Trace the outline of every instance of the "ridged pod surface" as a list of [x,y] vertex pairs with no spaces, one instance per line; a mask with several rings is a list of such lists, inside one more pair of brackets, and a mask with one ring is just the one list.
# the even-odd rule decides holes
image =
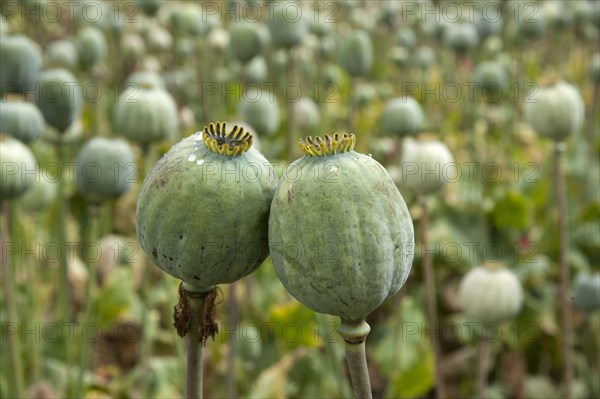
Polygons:
[[236,126],[228,133],[226,124],[210,124],[203,131],[188,137],[173,146],[154,166],[143,182],[137,205],[137,237],[142,247],[151,259],[165,272],[182,280],[189,289],[205,290],[215,285],[233,282],[253,272],[268,256],[267,230],[270,204],[278,180],[270,164],[252,145],[252,135]]
[[371,39],[367,31],[359,30],[350,33],[343,43],[341,47],[340,63],[349,74],[353,76],[366,76],[371,69],[373,62],[373,47]]
[[300,143],[305,156],[289,165],[273,199],[269,224],[270,247],[275,270],[284,286],[295,298],[314,311],[338,316],[349,322],[359,322],[402,287],[411,271],[414,247],[413,224],[402,196],[384,168],[372,158],[354,151],[354,135],[336,134],[323,138],[308,138]]
[[278,101],[274,93],[257,89],[252,87],[242,97],[238,112],[241,118],[252,126],[256,130],[259,135],[272,135],[279,129],[280,118]]
[[174,100],[168,92],[158,87],[130,87],[121,94],[113,112],[113,127],[116,132],[131,140],[144,144],[168,138],[176,133],[178,125],[177,108]]
[[308,18],[306,16],[306,10],[303,10],[300,2],[291,1],[285,2],[275,2],[273,7],[270,7],[267,22],[271,35],[272,43],[277,47],[290,48],[298,45],[308,32],[310,27]]
[[29,143],[39,137],[42,133],[44,129],[44,119],[40,111],[34,104],[18,100],[9,100],[0,104],[0,133],[5,133],[25,143]]
[[585,111],[584,104],[579,91],[572,85],[563,81],[557,82],[541,87],[531,95],[525,103],[525,119],[539,135],[546,137],[558,142],[565,140],[568,136],[580,129],[583,124]]
[[449,178],[455,176],[451,173],[456,171],[456,169],[450,171],[449,167],[454,161],[453,156],[445,144],[439,141],[418,141],[408,138],[403,142],[402,155],[402,177],[401,186],[405,186],[415,193],[425,195],[434,193],[442,188],[446,185]]
[[576,307],[582,310],[590,312],[600,308],[600,272],[592,273],[582,272],[577,275],[574,284],[574,302]]
[[424,127],[424,115],[420,104],[413,97],[400,97],[388,101],[380,118],[379,122],[381,130],[384,134],[393,135],[404,137],[418,133]]
[[3,35],[0,39],[0,98],[5,92],[22,93],[32,89],[33,85],[37,82],[42,64],[42,58],[40,49],[38,45],[26,36],[20,35],[7,36]]
[[134,154],[127,142],[122,139],[111,139],[96,137],[87,142],[80,150],[76,159],[76,173],[75,182],[79,192],[92,201],[99,201],[107,199],[117,198],[126,193],[137,179],[137,171]]
[[498,322],[512,318],[520,311],[523,301],[523,292],[520,281],[511,271],[505,268],[499,263],[489,263],[472,269],[462,279],[459,289],[459,300],[466,315],[471,318],[483,322]]
[[108,45],[103,32],[99,28],[92,26],[88,26],[81,29],[78,33],[76,41],[76,44],[78,52],[79,65],[84,70],[92,67],[99,62],[106,58],[108,49]]
[[43,71],[40,76],[39,92],[36,97],[38,107],[42,113],[47,124],[55,128],[59,133],[63,134],[75,121],[79,116],[83,107],[83,99],[80,86],[76,77],[70,72],[64,69],[54,69]]
[[0,199],[9,199],[18,197],[25,193],[33,184],[35,180],[36,160],[31,150],[23,143],[9,136],[0,134]]

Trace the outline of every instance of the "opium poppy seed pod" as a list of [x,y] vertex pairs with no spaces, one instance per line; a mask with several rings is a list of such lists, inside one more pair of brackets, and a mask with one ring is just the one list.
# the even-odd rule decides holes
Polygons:
[[78,34],[76,40],[76,45],[78,52],[78,56],[80,67],[85,70],[90,68],[106,58],[108,49],[108,45],[103,32],[99,28],[92,26],[88,26],[81,29]]
[[497,323],[514,317],[520,310],[523,303],[523,292],[520,281],[512,272],[499,262],[490,262],[470,270],[462,279],[459,290],[459,299],[466,315],[471,318],[483,322]]
[[29,143],[39,137],[42,133],[44,129],[44,119],[40,111],[34,104],[10,98],[7,101],[0,104],[0,133],[8,134],[25,143]]
[[280,117],[278,101],[275,95],[267,91],[259,90],[252,87],[242,96],[238,111],[240,117],[254,128],[259,135],[273,135],[279,127]]
[[113,110],[113,126],[116,132],[139,143],[145,144],[171,137],[178,129],[177,108],[174,100],[168,92],[158,87],[139,86],[126,89],[120,96],[118,101]]
[[574,285],[574,302],[576,307],[585,311],[591,312],[600,308],[600,273],[596,272],[596,273],[581,272],[576,277]]
[[143,249],[162,270],[182,280],[188,289],[207,290],[218,284],[232,283],[254,271],[268,257],[267,225],[271,200],[278,180],[269,162],[252,146],[253,138],[251,134],[235,125],[229,132],[225,123],[209,124],[204,130],[186,138],[173,146],[155,165],[144,180],[138,199],[137,210],[137,235]]
[[362,30],[351,32],[349,36],[346,38],[341,47],[340,63],[349,74],[353,76],[362,76],[367,75],[371,68],[373,63],[373,47],[371,39],[369,35],[366,31]]
[[3,35],[0,39],[0,96],[4,95],[5,92],[24,93],[31,90],[34,84],[37,82],[42,64],[42,58],[40,49],[38,45],[26,36],[20,35],[9,36]]
[[97,202],[107,199],[117,198],[126,193],[137,179],[137,169],[133,152],[127,142],[122,139],[108,139],[100,137],[96,137],[87,142],[80,150],[76,159],[76,176],[75,181],[78,191],[91,201]]
[[574,86],[563,81],[559,81],[541,87],[533,93],[525,103],[525,118],[527,121],[539,135],[544,136],[558,142],[565,140],[568,136],[580,129],[583,123],[585,111],[583,101],[579,92]]
[[402,97],[390,100],[386,105],[379,121],[380,127],[383,134],[394,135],[401,137],[412,135],[417,133],[424,127],[424,115],[420,105],[413,97]]
[[0,199],[4,200],[19,197],[32,187],[36,177],[36,161],[34,156],[30,149],[24,144],[15,138],[2,134],[0,134],[0,178],[1,182],[0,187]]
[[[335,315],[352,322],[359,322],[401,288],[408,276],[412,264],[414,239],[412,222],[403,198],[386,170],[371,157],[354,151],[355,135],[337,134],[314,138],[309,137],[301,141],[301,148],[305,155],[289,166],[274,196],[269,223],[270,244],[274,267],[283,284],[296,299],[317,312]],[[323,252],[315,253],[317,247]],[[298,250],[291,252],[292,246]]]
[[64,134],[80,115],[83,107],[83,98],[80,85],[76,77],[70,71],[63,69],[54,69],[44,71],[40,74],[39,85],[39,90],[36,96],[36,103],[41,112],[47,124],[56,129],[60,134]]

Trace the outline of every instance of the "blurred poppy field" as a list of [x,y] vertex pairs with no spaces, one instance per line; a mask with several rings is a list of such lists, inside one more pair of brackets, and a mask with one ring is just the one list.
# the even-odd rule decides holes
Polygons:
[[[380,163],[403,197],[414,226],[414,260],[405,284],[365,318],[371,328],[365,346],[373,398],[560,398],[600,398],[600,3],[596,0],[226,0],[222,1],[136,0],[12,0],[0,2],[0,172],[2,284],[0,319],[0,398],[176,398],[185,396],[186,348],[172,321],[181,281],[164,271],[160,255],[142,248],[136,211],[143,181],[173,145],[220,121],[252,133],[251,145],[269,161],[274,182],[299,178],[291,163],[309,155],[304,137],[338,133],[355,134],[355,150]],[[245,277],[217,288],[215,320],[219,331],[207,341],[202,353],[204,398],[354,398],[338,317],[313,311],[285,290],[274,255]],[[198,204],[184,195],[162,202],[153,215],[157,221],[193,214]],[[323,243],[311,253],[326,266],[353,255],[339,253],[337,244]],[[337,166],[314,178],[323,190],[334,190]],[[237,182],[252,179],[255,169],[227,171]],[[352,189],[336,194],[341,205],[352,200]],[[190,221],[203,229],[220,229],[200,219]],[[313,230],[333,228],[325,216]],[[191,154],[185,162],[200,165],[205,161]],[[375,277],[361,274],[367,286]],[[292,235],[300,226],[284,226]]]

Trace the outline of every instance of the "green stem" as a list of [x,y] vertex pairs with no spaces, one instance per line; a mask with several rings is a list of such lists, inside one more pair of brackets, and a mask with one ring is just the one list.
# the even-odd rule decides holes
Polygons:
[[372,395],[367,363],[365,347],[366,338],[370,330],[369,325],[363,320],[357,323],[342,320],[339,330],[339,333],[345,341],[345,345],[346,357],[350,373],[354,393],[357,399],[372,399]]
[[[144,310],[142,313],[141,321],[142,331],[142,339],[140,344],[139,359],[139,364],[146,366],[151,354],[151,349],[152,343],[150,331],[150,317],[149,317],[151,310],[149,302],[150,292],[152,288],[152,283],[153,265],[147,256],[144,256],[144,265],[141,286],[141,297]],[[153,163],[151,157],[153,156],[149,145],[144,145],[142,149],[142,166],[139,172],[139,178],[142,182],[149,171]]]
[[16,398],[22,397],[24,389],[23,371],[21,362],[20,337],[16,335],[18,333],[16,313],[15,293],[13,289],[16,284],[14,273],[14,257],[9,258],[6,250],[11,243],[11,239],[10,234],[12,221],[10,217],[11,207],[9,200],[4,200],[1,205],[3,222],[0,235],[2,249],[2,268],[4,273],[3,280],[3,298],[6,309],[6,317],[7,325],[15,328],[14,333],[8,335],[8,349],[10,361],[10,366],[13,382],[12,395]]
[[477,389],[477,395],[479,399],[485,399],[485,393],[487,385],[487,381],[488,367],[490,355],[489,341],[486,336],[482,333],[480,344],[479,353]]
[[203,313],[204,307],[205,297],[199,297],[187,296],[188,304],[190,310],[189,319],[189,329],[186,337],[187,341],[187,348],[186,391],[186,399],[202,399],[202,385],[203,381],[202,362],[203,344],[200,336],[199,327],[204,315]]
[[[71,289],[68,277],[67,256],[59,256],[59,289],[57,293],[58,299],[58,310],[63,321],[68,322],[73,322],[73,311],[71,307],[72,300]],[[58,244],[61,250],[65,248],[66,234],[66,212],[65,183],[63,173],[59,172],[57,189],[58,211],[57,220],[58,220],[56,233]],[[64,162],[64,146],[61,142],[55,145],[57,162]],[[66,340],[65,345],[69,346]]]
[[[440,329],[438,325],[436,303],[436,294],[432,258],[427,249],[427,245],[428,239],[427,235],[428,225],[428,217],[427,198],[424,196],[420,198],[422,213],[420,220],[421,245],[422,257],[427,303],[427,317],[430,328],[438,333]],[[446,398],[446,390],[441,367],[442,359],[442,354],[439,337],[439,333],[435,334],[432,343],[435,359],[435,369],[437,384],[437,398],[442,399]]]
[[[290,99],[286,98],[288,123],[287,124],[287,155],[289,160],[296,159],[296,151],[298,147],[297,142],[296,124],[294,108],[294,102],[290,101]],[[290,48],[289,53],[288,76],[288,83],[293,83],[295,78],[295,67],[294,50]]]
[[[90,259],[88,267],[87,296],[85,310],[84,323],[88,326],[96,321],[95,307],[95,303],[97,287],[97,259]],[[86,342],[84,338],[81,343],[81,348],[79,369],[79,373],[77,383],[74,392],[74,397],[85,397],[84,388],[84,375],[89,370],[92,342]],[[88,236],[86,240],[88,244],[93,242],[98,238],[97,233],[99,222],[100,205],[90,204],[88,208],[89,221]]]
[[[227,367],[228,371],[226,379],[227,392],[227,396],[229,399],[233,399],[237,397],[236,386],[235,357],[235,340],[236,342],[235,334],[228,334],[228,339],[227,344],[228,348],[227,355]],[[229,323],[229,329],[235,329],[238,322],[238,311],[236,293],[236,284],[234,281],[230,286],[228,301]]]
[[560,270],[559,293],[562,323],[562,336],[561,349],[563,360],[563,381],[565,390],[564,395],[565,399],[571,399],[572,373],[572,354],[571,350],[572,334],[571,313],[569,295],[569,272],[567,260],[568,238],[567,213],[566,204],[566,193],[564,185],[564,178],[561,168],[561,155],[564,150],[565,143],[556,143],[554,151],[555,155],[554,169],[554,184],[557,210],[558,214],[559,264]]

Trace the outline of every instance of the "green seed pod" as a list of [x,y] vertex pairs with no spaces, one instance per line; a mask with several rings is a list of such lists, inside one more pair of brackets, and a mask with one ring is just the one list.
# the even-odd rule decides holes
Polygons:
[[373,62],[373,48],[371,39],[367,32],[362,30],[352,32],[345,40],[341,47],[340,63],[349,74],[353,76],[364,76],[368,74],[371,69]]
[[512,11],[511,14],[515,17],[513,18],[514,25],[512,29],[518,40],[538,38],[545,30],[546,24],[544,13],[540,12],[532,12],[531,3],[518,1],[514,1],[507,5]]
[[38,45],[26,36],[18,35],[12,36],[2,36],[0,39],[0,97],[7,93],[24,93],[31,90],[38,78],[42,64],[42,59],[41,52]]
[[471,318],[479,321],[495,323],[512,318],[520,311],[523,301],[523,291],[520,282],[513,272],[506,268],[500,262],[494,263],[489,262],[484,265],[471,269],[462,279],[459,289],[459,299],[466,315]]
[[416,44],[417,40],[415,33],[411,28],[405,27],[399,30],[396,35],[396,44],[407,49],[414,49]]
[[542,11],[544,15],[544,18],[547,22],[549,26],[560,29],[568,27],[573,24],[574,16],[571,7],[566,5],[563,1],[550,1],[542,4]]
[[270,31],[272,43],[277,47],[290,48],[299,44],[309,30],[309,22],[305,15],[306,13],[298,2],[291,1],[285,2],[276,2],[273,7],[269,7],[268,23],[268,27]]
[[159,88],[145,87],[130,87],[123,92],[113,110],[113,126],[115,131],[129,139],[139,143],[146,144],[171,137],[177,132],[178,123],[177,108],[175,102],[169,93]]
[[15,99],[0,103],[0,133],[8,134],[25,143],[29,143],[39,137],[42,133],[44,129],[44,119],[40,111],[34,104]]
[[51,68],[63,68],[68,70],[72,70],[77,68],[79,64],[78,51],[76,45],[70,40],[59,40],[51,43],[47,46],[45,54],[45,64]]
[[107,199],[117,198],[126,193],[137,179],[137,171],[134,155],[128,143],[122,139],[108,139],[100,137],[96,137],[87,142],[80,150],[76,159],[76,176],[75,181],[78,191],[92,202],[100,202]]
[[265,59],[261,55],[254,58],[244,66],[242,66],[243,70],[243,73],[246,83],[250,84],[255,83],[262,83],[266,81],[268,74],[268,67]]
[[485,61],[476,66],[474,73],[474,79],[477,85],[476,88],[487,102],[498,102],[502,97],[503,91],[508,89],[509,81],[508,73],[501,63],[490,61]]
[[501,13],[495,13],[488,8],[484,8],[475,11],[475,26],[479,38],[484,39],[488,37],[493,35],[500,34],[502,29],[503,21]]
[[79,63],[82,69],[87,70],[106,58],[108,45],[103,33],[99,28],[92,26],[88,26],[81,29],[77,35],[76,44],[78,51],[79,59]]
[[31,188],[35,180],[36,172],[36,161],[32,152],[26,145],[16,139],[6,135],[0,134],[0,199],[4,200],[19,197]]
[[402,287],[411,271],[414,248],[413,224],[402,196],[386,170],[373,158],[353,151],[356,136],[336,133],[323,139],[308,137],[300,143],[305,156],[290,165],[276,190],[271,207],[269,226],[270,247],[275,270],[282,283],[295,298],[314,311],[338,316],[348,322],[359,322]]
[[393,47],[390,52],[390,59],[394,64],[400,68],[405,68],[409,66],[411,61],[411,55],[407,49],[403,47]]
[[37,105],[45,119],[46,123],[56,129],[61,134],[67,130],[79,116],[83,107],[83,100],[80,86],[75,76],[70,72],[64,69],[54,69],[41,72],[39,82],[39,91],[36,96]]
[[584,311],[591,312],[600,308],[600,272],[592,273],[581,272],[577,276],[574,283],[574,302],[576,307]]
[[470,23],[452,23],[447,26],[444,32],[444,43],[454,51],[458,53],[463,53],[476,46],[479,41],[477,30],[474,24]]
[[588,75],[589,73],[590,78],[596,85],[600,85],[600,53],[596,53],[592,58],[592,59],[589,66],[589,70]]
[[296,119],[296,125],[300,132],[303,132],[309,134],[319,126],[320,122],[320,112],[316,103],[311,99],[307,97],[303,97],[294,103],[294,115]]
[[574,133],[580,129],[583,123],[585,111],[583,101],[577,89],[574,86],[562,81],[541,87],[531,95],[525,103],[524,107],[526,120],[539,135],[550,138],[555,141],[559,142],[565,140],[569,135]]
[[[182,280],[189,291],[205,291],[214,285],[234,282],[254,271],[268,257],[268,218],[271,201],[278,179],[269,163],[252,145],[252,135],[236,126],[228,133],[226,123],[206,126],[203,131],[186,138],[173,146],[156,164],[143,182],[137,205],[137,237],[143,249],[163,271]],[[177,203],[188,204],[182,207],[172,205]]]
[[428,69],[433,66],[436,62],[436,56],[435,51],[431,48],[427,46],[422,46],[417,49],[415,56],[415,62],[420,68],[424,69]]
[[274,94],[266,91],[262,91],[252,87],[242,97],[238,112],[242,119],[248,123],[256,130],[259,135],[272,135],[278,130],[280,121],[279,108],[278,101]]
[[146,39],[149,49],[153,51],[167,51],[173,48],[173,38],[170,32],[162,27],[158,25],[154,26],[147,32]]
[[363,83],[356,87],[352,94],[352,102],[360,108],[362,108],[372,104],[378,99],[378,92],[376,87],[371,84],[367,83]]
[[57,196],[58,189],[58,185],[55,180],[49,179],[46,175],[41,173],[38,171],[31,188],[21,197],[20,201],[24,209],[31,211],[40,211],[46,208],[54,202]]
[[388,101],[379,122],[380,128],[383,133],[403,137],[415,134],[423,128],[424,124],[424,115],[420,105],[413,97],[400,97]]
[[204,14],[200,5],[196,3],[186,2],[184,3],[171,3],[168,15],[168,20],[167,24],[176,34],[181,35],[197,36],[204,35],[211,27],[211,23],[209,16]]
[[454,164],[454,159],[451,153],[444,143],[437,141],[416,141],[410,138],[406,138],[403,142],[401,167],[403,172],[401,184],[417,194],[424,195],[432,194],[440,190],[447,184],[448,178],[451,174],[448,170],[449,165]]
[[166,84],[162,76],[155,72],[151,71],[137,71],[129,75],[125,81],[124,87],[149,87],[153,88],[166,89]]
[[146,15],[151,16],[155,16],[158,12],[158,11],[164,2],[164,0],[136,0],[136,4],[139,9]]
[[244,63],[248,62],[262,51],[263,46],[263,42],[260,31],[260,27],[256,23],[244,22],[240,22],[232,25],[230,29],[230,49],[232,57],[238,61]]
[[122,57],[126,62],[134,62],[145,54],[146,50],[146,45],[143,38],[139,34],[133,33],[127,33],[121,37],[119,49]]

